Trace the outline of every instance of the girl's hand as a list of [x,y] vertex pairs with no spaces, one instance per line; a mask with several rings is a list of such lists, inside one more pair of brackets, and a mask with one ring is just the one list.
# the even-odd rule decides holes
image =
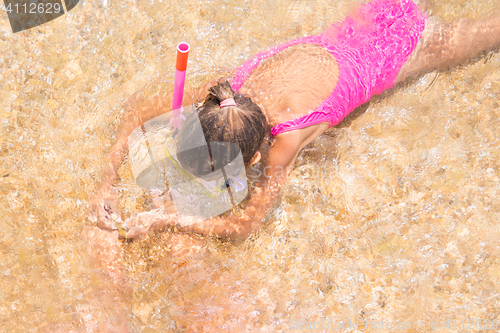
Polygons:
[[259,228],[254,228],[254,222],[252,218],[244,212],[240,212],[242,213],[238,215],[232,213],[227,217],[225,223],[227,227],[223,235],[224,236],[234,240],[243,240],[249,237],[252,233]]
[[203,221],[199,221],[191,223],[187,223],[183,220],[183,225],[178,225],[179,230],[191,232],[206,236],[213,236],[232,239],[230,240],[241,240],[245,239],[253,232],[257,230],[260,223],[254,223],[255,221],[249,216],[243,213],[243,214],[239,216],[232,214],[227,217],[214,217]]
[[118,205],[118,199],[115,188],[105,182],[91,197],[90,201],[91,211],[90,209],[89,219],[95,223],[98,227],[102,229],[115,230],[120,229],[122,222],[121,217],[115,212],[119,212]]
[[128,230],[125,237],[128,239],[133,238],[142,238],[146,237],[149,230],[158,230],[167,227],[171,227],[176,225],[178,221],[177,215],[167,212],[163,209],[157,209],[137,214],[125,220],[123,224],[124,228]]
[[137,214],[124,221],[123,226],[127,230],[125,238],[142,238],[146,237],[149,230],[158,230],[167,227],[176,227],[181,231],[192,232],[206,236],[213,236],[227,238],[234,240],[245,240],[251,233],[256,231],[260,225],[260,220],[256,221],[246,214],[243,214],[239,216],[232,214],[227,217],[214,217],[207,220],[194,222],[190,223],[184,219],[181,224],[176,214],[167,211],[163,209],[157,209],[146,212]]

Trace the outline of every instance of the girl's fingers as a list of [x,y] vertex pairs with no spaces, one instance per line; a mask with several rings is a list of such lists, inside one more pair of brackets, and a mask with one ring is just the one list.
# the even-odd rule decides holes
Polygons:
[[93,199],[91,203],[91,207],[88,216],[89,220],[102,229],[113,230],[117,230],[122,223],[121,217],[115,212],[115,207],[117,206],[114,201],[109,198],[98,198]]
[[126,233],[126,238],[129,239],[140,238],[140,239],[145,237],[146,236],[148,232],[148,228],[146,228],[143,226],[136,226],[132,228]]
[[165,213],[165,211],[160,209],[156,209],[151,211],[137,214],[129,218],[123,222],[123,226],[127,231],[126,238],[142,238],[147,235],[149,230],[161,230],[159,229],[175,226],[177,223],[177,217],[175,214],[171,214]]
[[96,223],[98,227],[102,229],[115,230],[117,229],[115,222],[111,217],[104,209],[100,209],[98,215],[97,223]]

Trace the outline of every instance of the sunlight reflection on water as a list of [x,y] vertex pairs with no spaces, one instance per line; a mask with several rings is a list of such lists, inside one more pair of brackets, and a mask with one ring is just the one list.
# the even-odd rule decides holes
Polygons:
[[[187,39],[192,47],[188,72],[188,85],[195,86],[234,67],[263,48],[297,37],[318,33],[346,14],[353,1],[242,1],[235,3],[216,0],[211,2],[113,1],[83,2],[65,16],[40,27],[12,35],[6,14],[0,11],[0,44],[4,52],[0,60],[0,158],[1,223],[0,244],[0,332],[33,331],[47,332],[108,331],[122,324],[116,313],[130,309],[127,319],[130,332],[178,331],[183,327],[200,331],[243,330],[272,332],[289,329],[290,319],[352,321],[358,318],[399,321],[462,318],[497,319],[500,306],[496,292],[500,283],[498,231],[500,185],[499,180],[499,126],[500,56],[497,51],[485,64],[485,58],[442,73],[435,79],[435,72],[374,99],[364,113],[322,136],[300,154],[296,168],[284,189],[281,205],[270,214],[259,235],[237,245],[193,236],[154,233],[146,240],[121,243],[127,275],[121,289],[117,289],[87,257],[87,244],[81,237],[83,227],[92,223],[87,219],[88,199],[101,176],[105,156],[123,116],[122,102],[134,91],[162,75],[164,79],[145,93],[153,96],[160,88],[171,89],[176,43]],[[131,167],[125,162],[119,171],[119,189],[123,217],[152,208],[150,194],[134,185]],[[478,18],[500,7],[500,3],[461,0],[431,5],[431,13],[449,19],[466,16]],[[195,250],[172,257],[173,246],[185,241]]]

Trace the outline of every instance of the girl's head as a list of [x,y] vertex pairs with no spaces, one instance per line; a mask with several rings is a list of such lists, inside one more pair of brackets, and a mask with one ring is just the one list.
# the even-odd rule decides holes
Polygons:
[[[250,98],[235,93],[227,80],[214,86],[209,89],[209,93],[202,104],[197,110],[200,123],[207,143],[214,142],[230,142],[236,144],[240,149],[245,165],[249,164],[256,155],[261,144],[268,133],[267,120],[259,106],[252,102]],[[203,156],[189,154],[192,158],[185,158],[187,155],[182,154],[179,159],[183,167],[188,167],[195,175],[202,175],[208,172],[206,164],[199,160],[206,160]],[[227,163],[233,160],[239,152],[234,150],[234,145],[227,145],[228,149],[227,154]],[[178,142],[177,147],[183,149],[188,143],[182,139]],[[187,131],[186,135],[182,135],[186,140],[189,136],[190,126],[186,126]],[[234,99],[235,105],[228,103],[227,99]],[[223,106],[226,104],[230,104],[230,106]],[[221,105],[222,101],[227,101]],[[193,161],[194,158],[199,161]],[[211,169],[213,169],[213,163]]]

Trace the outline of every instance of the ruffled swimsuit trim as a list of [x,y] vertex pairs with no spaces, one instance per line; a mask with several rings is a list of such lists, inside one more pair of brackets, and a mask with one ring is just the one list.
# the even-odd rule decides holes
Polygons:
[[354,14],[348,17],[340,24],[333,24],[323,34],[296,39],[261,52],[235,70],[232,82],[232,89],[237,92],[252,71],[264,60],[294,45],[310,43],[320,46],[328,50],[337,61],[339,69],[339,79],[334,90],[313,112],[298,118],[278,124],[271,129],[271,134],[275,136],[281,133],[310,126],[324,122],[329,122],[330,126],[337,125],[354,109],[370,100],[371,96],[381,93],[387,89],[392,88],[401,68],[415,48],[425,27],[426,15],[420,12],[415,4],[410,0],[375,0],[367,4],[362,5]]

